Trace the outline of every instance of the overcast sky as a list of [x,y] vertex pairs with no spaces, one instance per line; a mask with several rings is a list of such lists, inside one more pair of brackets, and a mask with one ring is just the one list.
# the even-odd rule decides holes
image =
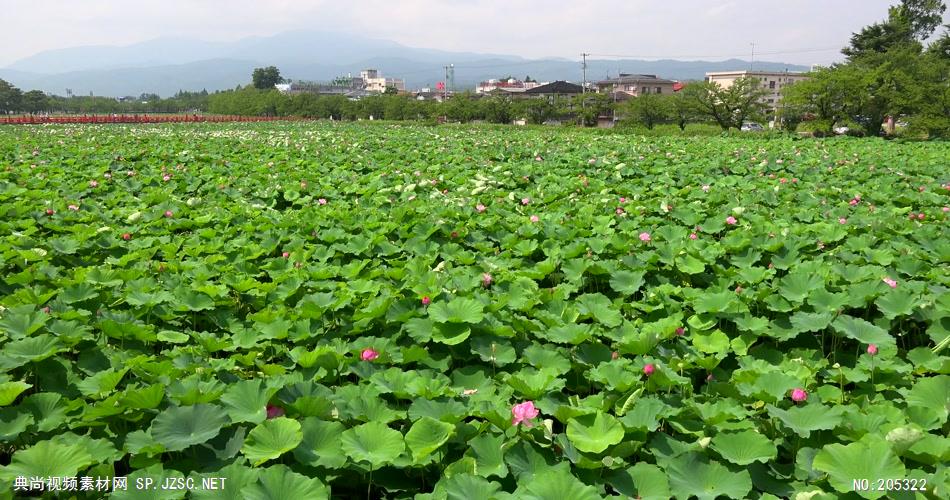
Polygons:
[[292,29],[329,29],[364,34],[418,47],[518,55],[532,58],[550,56],[578,59],[581,52],[603,55],[713,60],[749,56],[754,41],[758,59],[804,64],[840,61],[839,50],[855,30],[886,17],[887,7],[899,0],[529,0],[7,0],[0,0],[3,23],[0,32],[0,67],[44,50],[85,45],[125,45],[158,37],[175,36],[227,42],[251,35],[269,35]]

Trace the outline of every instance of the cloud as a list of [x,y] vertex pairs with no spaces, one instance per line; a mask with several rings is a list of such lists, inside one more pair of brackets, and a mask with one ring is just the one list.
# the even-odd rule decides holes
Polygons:
[[[781,0],[681,0],[664,4],[645,0],[533,1],[509,0],[363,0],[356,2],[325,0],[139,0],[132,2],[117,0],[4,0],[5,27],[0,32],[0,66],[48,49],[97,44],[124,45],[159,37],[185,37],[217,41],[234,40],[248,36],[262,36],[295,29],[331,29],[393,40],[414,47],[541,57],[579,58],[580,52],[677,58],[689,57],[711,59],[747,54],[750,43],[756,43],[756,52],[784,52],[769,58],[794,63],[828,62],[838,59],[837,49],[847,41],[851,33],[872,22],[883,19],[892,0],[800,0],[793,2]],[[795,50],[820,48],[824,51],[799,52]]]

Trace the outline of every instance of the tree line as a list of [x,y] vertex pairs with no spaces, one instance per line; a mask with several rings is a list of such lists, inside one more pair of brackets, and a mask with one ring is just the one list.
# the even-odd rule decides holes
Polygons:
[[145,93],[138,96],[131,96],[119,99],[101,96],[63,96],[47,94],[39,90],[23,91],[0,78],[0,114],[47,114],[56,113],[79,114],[113,114],[177,113],[205,112],[208,108],[209,93],[205,91],[196,92],[180,91],[173,96],[163,99],[158,94]]

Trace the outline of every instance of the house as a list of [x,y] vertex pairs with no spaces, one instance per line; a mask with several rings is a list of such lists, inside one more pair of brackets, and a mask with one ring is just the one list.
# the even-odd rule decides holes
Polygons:
[[377,69],[367,69],[360,72],[360,77],[364,83],[364,89],[370,92],[383,93],[388,87],[393,87],[398,91],[405,92],[405,80],[398,78],[388,78],[382,77]]
[[614,94],[621,93],[625,94],[629,97],[636,97],[646,94],[672,94],[674,91],[674,87],[677,82],[671,80],[660,78],[656,75],[640,74],[628,74],[622,73],[616,78],[611,78],[595,82],[598,92]]
[[725,88],[729,88],[738,78],[750,77],[759,81],[760,87],[770,91],[760,101],[774,111],[778,108],[781,98],[781,89],[796,82],[809,78],[802,72],[790,72],[752,71],[742,70],[738,71],[714,72],[706,73],[706,82],[716,83]]
[[538,86],[517,94],[520,97],[556,97],[560,96],[571,97],[583,93],[583,86],[564,81],[556,81],[547,84]]
[[[493,79],[481,82],[476,87],[476,94],[480,95],[491,94],[498,95],[513,92],[522,92],[540,86],[539,82],[529,81],[521,81],[513,78],[499,80]],[[494,92],[497,90],[502,92]]]

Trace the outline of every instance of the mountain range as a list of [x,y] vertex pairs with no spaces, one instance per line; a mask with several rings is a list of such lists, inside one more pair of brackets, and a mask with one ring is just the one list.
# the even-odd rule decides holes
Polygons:
[[[160,38],[125,46],[85,46],[44,51],[0,68],[0,77],[24,90],[36,89],[64,96],[68,87],[75,95],[123,96],[150,93],[169,96],[180,90],[222,90],[249,83],[253,68],[274,65],[280,69],[282,76],[295,80],[325,81],[375,67],[384,76],[405,79],[407,88],[435,87],[436,82],[445,80],[445,65],[454,64],[455,89],[473,88],[477,82],[511,75],[517,78],[531,77],[539,81],[565,80],[578,82],[582,80],[581,62],[558,58],[530,59],[510,55],[461,52],[409,47],[395,42],[352,34],[301,30],[264,37],[250,37],[231,42],[213,42],[181,38]],[[702,61],[615,59],[588,59],[588,79],[597,80],[623,73],[646,73],[681,81],[703,79],[705,72],[747,69],[752,65],[744,60]],[[807,67],[776,62],[755,61],[754,68],[759,70],[804,71]]]

